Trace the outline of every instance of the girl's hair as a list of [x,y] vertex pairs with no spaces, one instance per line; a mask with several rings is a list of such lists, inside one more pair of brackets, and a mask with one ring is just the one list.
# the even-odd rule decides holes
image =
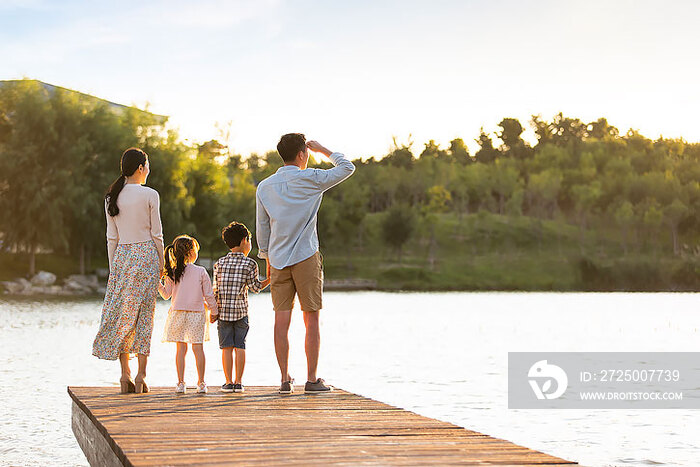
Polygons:
[[121,157],[121,174],[110,186],[105,196],[105,201],[108,203],[107,210],[110,216],[115,216],[119,214],[119,209],[117,205],[117,200],[119,195],[125,184],[126,178],[134,174],[141,165],[145,165],[148,158],[147,154],[143,150],[133,147],[125,150]]
[[165,258],[164,273],[176,283],[180,280],[186,265],[186,260],[193,251],[198,252],[200,248],[199,244],[196,239],[187,235],[180,235],[174,239],[172,243],[165,248],[164,253]]

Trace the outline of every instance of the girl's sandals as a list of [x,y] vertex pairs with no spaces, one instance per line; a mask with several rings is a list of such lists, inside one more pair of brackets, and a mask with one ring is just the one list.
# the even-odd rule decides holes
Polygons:
[[120,387],[121,391],[119,391],[123,394],[128,393],[134,393],[135,391],[135,385],[131,378],[127,377],[124,377],[120,378]]

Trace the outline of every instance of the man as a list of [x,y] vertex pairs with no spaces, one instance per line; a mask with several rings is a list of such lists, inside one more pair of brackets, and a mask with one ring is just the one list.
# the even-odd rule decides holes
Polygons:
[[[355,166],[340,153],[332,152],[314,140],[306,142],[304,134],[292,133],[281,136],[277,149],[285,164],[274,174],[259,183],[256,193],[256,233],[259,250],[258,256],[267,260],[271,267],[271,293],[275,315],[274,338],[276,355],[281,373],[280,394],[288,394],[294,391],[294,381],[288,373],[289,342],[288,335],[295,294],[299,299],[306,329],[305,346],[308,372],[305,393],[325,393],[333,389],[316,375],[320,345],[319,313],[322,307],[322,290],[323,282],[322,261],[317,234],[317,215],[324,192],[349,177],[355,170]],[[309,150],[320,153],[329,158],[334,165],[331,169],[307,169]]]

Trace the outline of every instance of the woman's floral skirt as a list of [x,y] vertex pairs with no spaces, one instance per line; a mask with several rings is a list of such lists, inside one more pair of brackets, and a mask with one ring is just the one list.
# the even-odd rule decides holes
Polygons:
[[108,281],[99,330],[93,344],[93,355],[105,360],[116,360],[122,352],[149,355],[153,325],[153,318],[156,302],[157,287],[159,275],[159,261],[157,251],[153,241],[132,244],[119,244],[116,249]]

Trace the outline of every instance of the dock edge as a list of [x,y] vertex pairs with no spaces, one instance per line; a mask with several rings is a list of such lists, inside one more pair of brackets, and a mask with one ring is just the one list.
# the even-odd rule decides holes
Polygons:
[[68,393],[72,399],[71,420],[71,427],[75,437],[87,460],[91,466],[117,467],[132,466],[121,449],[111,438],[108,434],[105,428],[73,393],[69,386]]

